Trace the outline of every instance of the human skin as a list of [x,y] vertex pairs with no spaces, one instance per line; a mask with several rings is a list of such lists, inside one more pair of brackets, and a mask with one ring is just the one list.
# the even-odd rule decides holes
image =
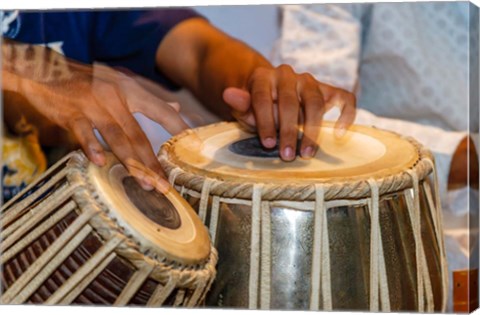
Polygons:
[[[340,106],[342,113],[336,124],[338,136],[353,122],[355,115],[355,96],[349,92],[319,82],[309,74],[298,74],[288,65],[274,67],[261,55],[243,43],[223,33],[201,18],[192,18],[180,23],[170,31],[158,46],[156,57],[157,68],[175,82],[191,91],[203,104],[224,119],[234,117],[245,126],[257,132],[265,148],[273,148],[279,140],[280,156],[285,161],[294,160],[297,144],[303,158],[312,158],[318,147],[318,136],[323,114],[333,106]],[[78,143],[91,161],[100,166],[105,163],[104,149],[94,134],[94,129],[98,130],[117,158],[128,168],[132,160],[141,162],[149,169],[165,177],[161,167],[143,131],[133,116],[133,112],[139,112],[164,126],[172,135],[188,128],[178,113],[179,104],[170,104],[148,92],[129,76],[105,66],[84,65],[64,57],[46,48],[5,40],[2,44],[2,90],[7,96],[4,110],[6,122],[13,117],[29,117],[29,121],[38,125],[41,129],[64,130],[69,135],[58,139],[69,138]],[[151,189],[154,185],[146,178],[141,184],[146,189]],[[301,142],[297,143],[298,132],[304,133]],[[23,100],[10,103],[10,99]]]

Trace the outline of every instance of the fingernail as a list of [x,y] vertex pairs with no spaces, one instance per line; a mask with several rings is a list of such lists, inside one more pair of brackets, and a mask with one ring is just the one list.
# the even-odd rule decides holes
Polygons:
[[276,142],[274,138],[270,137],[263,139],[263,145],[267,148],[273,148],[276,144]]
[[340,128],[335,128],[335,136],[339,138],[343,137],[344,136],[346,132],[346,128],[344,127],[338,127]]
[[312,146],[308,146],[302,150],[302,157],[305,158],[312,158],[314,154],[314,151]]
[[145,180],[139,180],[139,182],[142,188],[147,191],[150,191],[154,189],[154,187],[149,181]]
[[284,152],[283,156],[284,154],[284,159],[289,161],[293,159],[294,157],[294,153],[293,149],[289,146],[285,147],[285,148],[283,152]]
[[100,167],[104,166],[106,163],[105,155],[101,152],[97,151],[93,151],[92,153],[94,161],[93,161],[95,165],[99,166]]
[[180,109],[180,104],[177,102],[167,102],[167,104],[168,104],[172,107],[177,111],[181,110]]

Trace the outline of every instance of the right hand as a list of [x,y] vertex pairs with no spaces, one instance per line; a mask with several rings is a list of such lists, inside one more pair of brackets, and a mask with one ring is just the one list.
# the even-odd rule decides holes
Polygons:
[[[9,89],[24,96],[37,112],[55,124],[69,131],[91,161],[100,167],[105,164],[104,149],[94,134],[94,129],[97,129],[118,159],[130,170],[133,161],[138,161],[164,178],[164,173],[145,134],[133,116],[133,112],[138,112],[157,122],[173,135],[189,128],[179,115],[179,104],[165,102],[144,89],[131,77],[106,66],[90,66],[77,63],[43,47],[20,44],[16,48],[18,57],[5,61],[1,72],[7,82],[3,84],[3,89]],[[155,185],[147,178],[137,178],[144,189],[152,189]],[[19,49],[30,49],[30,58],[18,58],[23,55],[18,53]],[[47,70],[55,68],[57,72]]]

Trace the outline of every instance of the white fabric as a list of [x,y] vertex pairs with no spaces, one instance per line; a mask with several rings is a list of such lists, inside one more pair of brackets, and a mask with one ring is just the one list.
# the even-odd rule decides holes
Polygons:
[[360,82],[358,98],[359,106],[380,116],[397,118],[440,127],[447,130],[467,130],[468,114],[468,102],[469,2],[441,2],[437,3],[405,3],[294,5],[283,6],[282,34],[277,55],[278,61],[290,64],[299,72],[310,72],[318,79],[353,91],[356,81]]
[[[447,192],[448,175],[452,156],[460,142],[467,134],[469,119],[468,114],[469,98],[469,20],[471,8],[469,2],[443,2],[413,3],[335,4],[290,5],[283,6],[282,34],[275,52],[274,63],[286,63],[291,65],[299,72],[310,72],[319,80],[339,86],[356,93],[359,107],[355,123],[375,126],[413,137],[428,147],[435,155],[444,214],[445,240],[449,265],[449,271],[468,268],[468,221],[469,201],[478,203],[478,193],[467,188]],[[334,120],[338,115],[338,111],[332,111],[324,118]],[[473,115],[470,125],[478,126],[478,115]],[[451,295],[447,310],[452,311]],[[471,137],[478,141],[478,130]]]

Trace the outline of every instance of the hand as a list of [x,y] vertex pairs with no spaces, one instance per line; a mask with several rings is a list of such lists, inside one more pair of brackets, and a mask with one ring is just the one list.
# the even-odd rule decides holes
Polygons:
[[307,73],[297,75],[289,65],[282,65],[276,68],[260,67],[254,71],[249,80],[247,89],[242,89],[231,87],[224,90],[223,97],[225,102],[231,107],[233,116],[243,125],[257,131],[264,147],[273,149],[277,142],[277,129],[279,129],[279,138],[280,157],[287,162],[295,159],[299,132],[303,129],[303,135],[300,146],[300,153],[303,158],[310,158],[314,156],[318,148],[318,140],[321,123],[324,113],[334,106],[339,106],[341,114],[335,125],[335,134],[340,137],[344,134],[346,129],[352,124],[355,118],[356,99],[354,95],[342,89],[318,82],[313,76]]
[[[146,136],[131,113],[138,112],[161,124],[172,134],[176,134],[189,127],[178,114],[179,105],[167,103],[148,92],[129,76],[106,66],[96,65],[94,67],[77,63],[45,48],[36,46],[15,44],[17,50],[14,57],[2,67],[2,74],[7,82],[3,84],[3,89],[9,89],[24,96],[36,111],[57,125],[69,131],[91,161],[101,167],[105,162],[104,150],[94,133],[94,129],[98,130],[117,158],[130,170],[132,163],[127,161],[139,161],[163,177],[165,176]],[[139,181],[145,189],[153,189],[148,181]],[[28,53],[22,54],[21,49],[28,49]],[[9,57],[8,46],[5,56]],[[30,58],[20,58],[24,55]]]

